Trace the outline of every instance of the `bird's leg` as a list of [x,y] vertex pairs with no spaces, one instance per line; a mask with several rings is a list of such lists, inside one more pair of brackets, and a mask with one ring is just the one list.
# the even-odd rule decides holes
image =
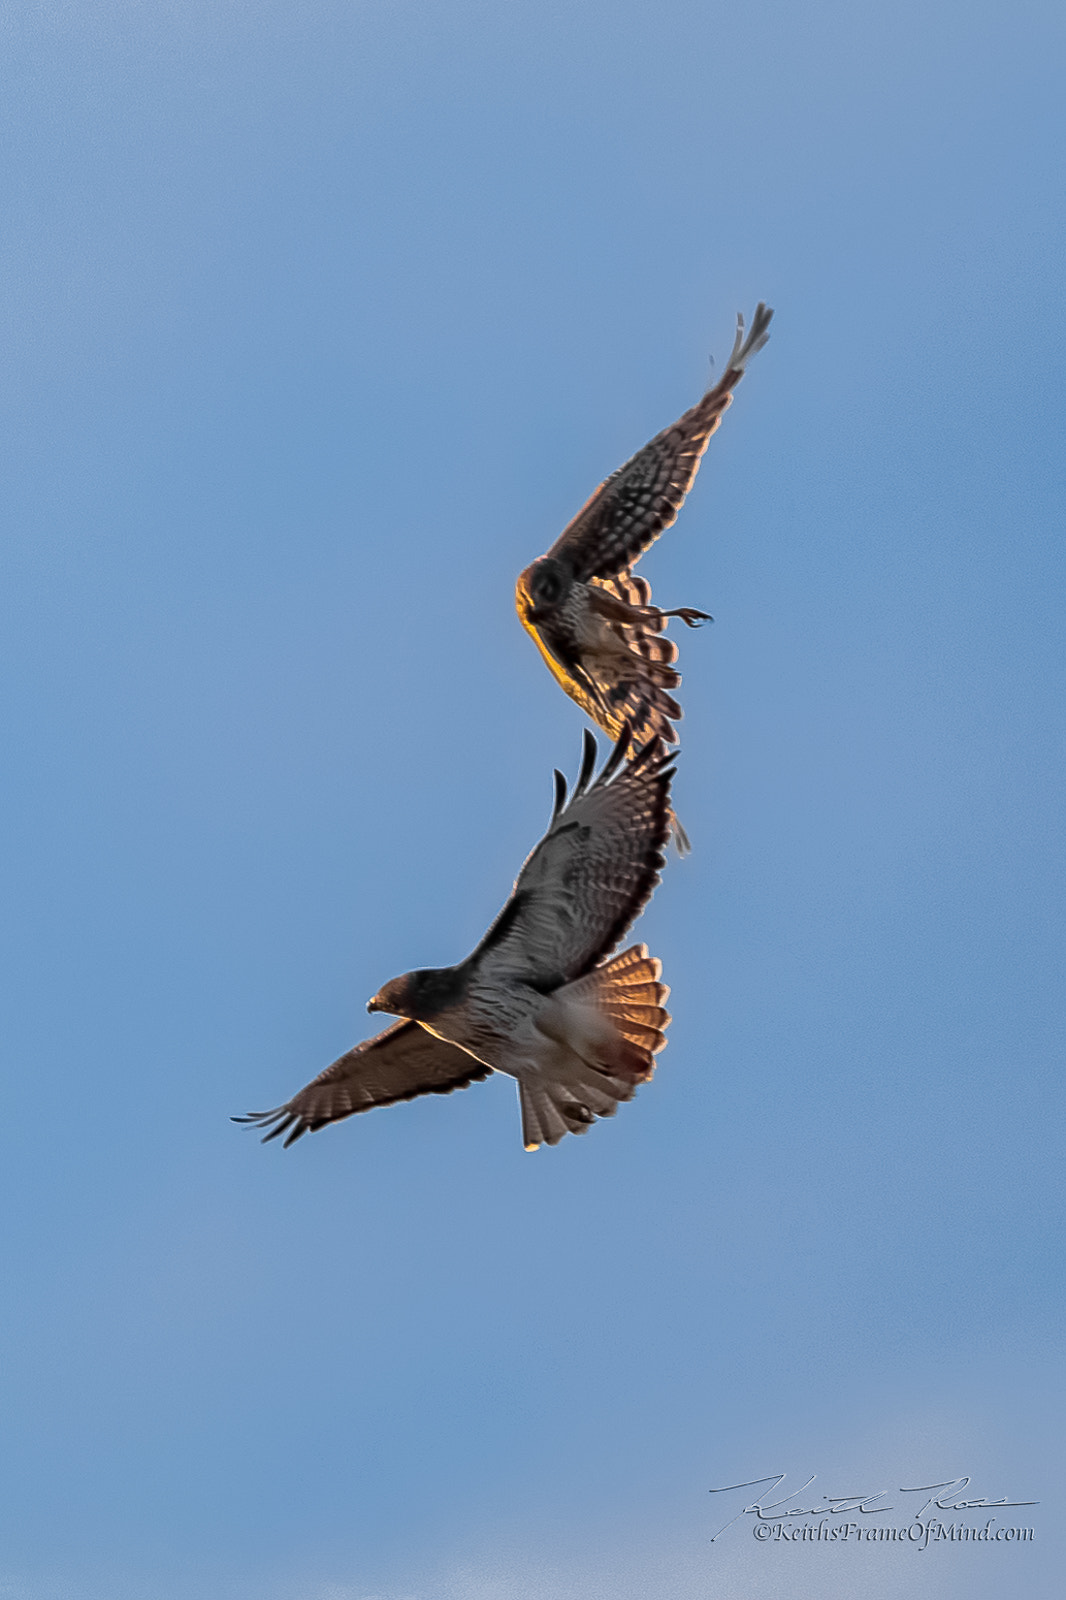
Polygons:
[[663,610],[654,606],[633,605],[597,584],[591,584],[588,590],[589,607],[609,621],[632,627],[645,627],[659,632],[665,625],[666,618],[678,615],[689,627],[697,627],[704,621],[713,620],[709,615],[694,608],[683,607],[670,610]]
[[[703,622],[715,620],[711,615],[694,608],[683,607],[658,612],[659,616],[666,618],[674,616],[680,617],[689,627],[694,628],[701,626]],[[647,608],[653,611],[657,608]]]

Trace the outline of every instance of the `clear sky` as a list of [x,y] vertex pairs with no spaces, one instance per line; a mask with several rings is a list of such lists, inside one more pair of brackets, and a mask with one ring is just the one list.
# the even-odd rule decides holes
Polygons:
[[[846,1600],[985,1600],[1052,1595],[1062,1563],[1060,1073],[1063,1053],[1063,8],[1049,3],[557,1],[9,0],[0,27],[0,373],[5,1137],[0,1325],[0,1595],[7,1600]],[[524,1155],[511,1081],[371,1114],[280,1151],[227,1120],[278,1103],[373,1028],[363,1003],[391,975],[462,958],[483,932],[550,813],[552,766],[575,773],[583,719],[552,682],[512,612],[513,582],[606,474],[699,396],[760,297],[778,312],[678,523],[644,560],[658,600],[713,611],[714,627],[682,635],[684,742],[675,794],[694,854],[670,867],[639,932],[664,963],[674,1021],[655,1081],[586,1138]],[[974,1496],[1037,1500],[1032,1547],[911,1550],[759,1547],[749,1519],[722,1534],[711,1487],[784,1471],[828,1496],[971,1476]]]

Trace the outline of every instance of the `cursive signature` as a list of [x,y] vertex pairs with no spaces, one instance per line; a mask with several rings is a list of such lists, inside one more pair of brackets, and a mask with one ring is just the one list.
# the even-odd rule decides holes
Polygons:
[[[930,1507],[940,1510],[965,1510],[992,1507],[1007,1507],[1035,1505],[1041,1503],[1037,1500],[1016,1502],[1004,1498],[997,1500],[980,1497],[971,1499],[961,1498],[956,1501],[950,1498],[956,1491],[968,1489],[972,1478],[968,1475],[942,1483],[899,1489],[902,1494],[930,1493],[930,1498],[915,1515],[919,1520]],[[945,1491],[944,1495],[936,1494],[941,1490]]]
[[900,1487],[896,1492],[886,1489],[863,1495],[818,1496],[813,1504],[792,1504],[815,1480],[818,1474],[813,1474],[797,1489],[777,1500],[769,1500],[787,1478],[787,1472],[711,1489],[710,1494],[719,1494],[766,1484],[770,1486],[750,1503],[744,1506],[712,1536],[712,1541],[742,1516],[751,1515],[762,1521],[780,1521],[785,1518],[836,1515],[847,1513],[876,1514],[896,1508],[886,1497],[893,1492],[902,1495],[921,1494],[930,1496],[913,1516],[919,1520],[930,1507],[942,1511],[951,1511],[1036,1505],[1039,1501],[1015,1501],[983,1497],[967,1498],[964,1493],[971,1484],[971,1475],[922,1486]]

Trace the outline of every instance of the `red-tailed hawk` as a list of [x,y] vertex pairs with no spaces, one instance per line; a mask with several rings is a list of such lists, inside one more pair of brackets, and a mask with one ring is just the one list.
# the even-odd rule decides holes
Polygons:
[[567,1132],[584,1133],[596,1118],[609,1116],[652,1075],[655,1054],[664,1047],[668,1017],[660,965],[641,944],[610,956],[658,884],[670,822],[670,783],[674,769],[662,740],[652,738],[626,763],[630,729],[625,726],[597,781],[591,783],[596,757],[595,739],[586,731],[580,776],[568,801],[566,779],[556,771],[556,799],[548,831],[521,868],[510,897],[477,948],[456,967],[413,971],[390,981],[368,1002],[368,1010],[392,1013],[405,1019],[345,1054],[281,1108],[236,1119],[268,1128],[265,1140],[286,1134],[285,1144],[354,1113],[429,1093],[446,1093],[487,1077],[493,1069],[517,1078],[525,1148],[557,1143]]
[[[657,735],[670,745],[678,743],[673,723],[683,714],[672,693],[682,681],[675,667],[678,646],[663,633],[668,617],[678,616],[691,627],[709,619],[707,613],[686,607],[666,611],[650,605],[650,584],[631,570],[647,547],[675,521],[698,470],[703,453],[729,405],[749,359],[766,343],[772,311],[760,302],[748,333],[740,316],[734,346],[723,376],[690,411],[661,433],[601,484],[546,554],[520,573],[516,587],[516,609],[560,686],[613,741],[628,722],[633,749]],[[679,846],[686,847],[682,830],[675,829]]]

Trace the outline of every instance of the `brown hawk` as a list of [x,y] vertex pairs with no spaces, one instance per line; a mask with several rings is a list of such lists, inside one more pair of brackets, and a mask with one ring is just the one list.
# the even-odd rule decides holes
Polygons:
[[[723,376],[694,407],[650,442],[599,486],[547,553],[524,570],[517,580],[515,608],[560,686],[613,741],[627,722],[633,749],[656,735],[670,745],[678,742],[673,724],[683,713],[672,693],[682,681],[675,667],[678,646],[664,634],[667,619],[677,615],[690,627],[709,620],[707,613],[687,607],[665,610],[650,605],[650,584],[631,570],[644,551],[675,520],[691,487],[710,438],[729,405],[749,359],[767,342],[772,310],[760,302],[748,333],[740,315],[735,343]],[[678,848],[687,849],[687,839],[675,820]]]
[[610,956],[657,886],[670,824],[671,756],[660,739],[654,737],[626,762],[631,735],[627,724],[595,784],[596,739],[586,730],[581,771],[569,800],[565,778],[556,771],[556,799],[548,831],[523,865],[510,897],[477,948],[456,967],[413,971],[388,982],[367,1006],[405,1018],[342,1056],[284,1106],[234,1120],[269,1128],[265,1141],[286,1133],[285,1144],[351,1114],[429,1093],[447,1093],[499,1071],[517,1079],[525,1148],[557,1143],[567,1132],[584,1133],[597,1117],[611,1116],[653,1072],[654,1055],[665,1046],[667,987],[660,982],[661,966],[641,944]]

